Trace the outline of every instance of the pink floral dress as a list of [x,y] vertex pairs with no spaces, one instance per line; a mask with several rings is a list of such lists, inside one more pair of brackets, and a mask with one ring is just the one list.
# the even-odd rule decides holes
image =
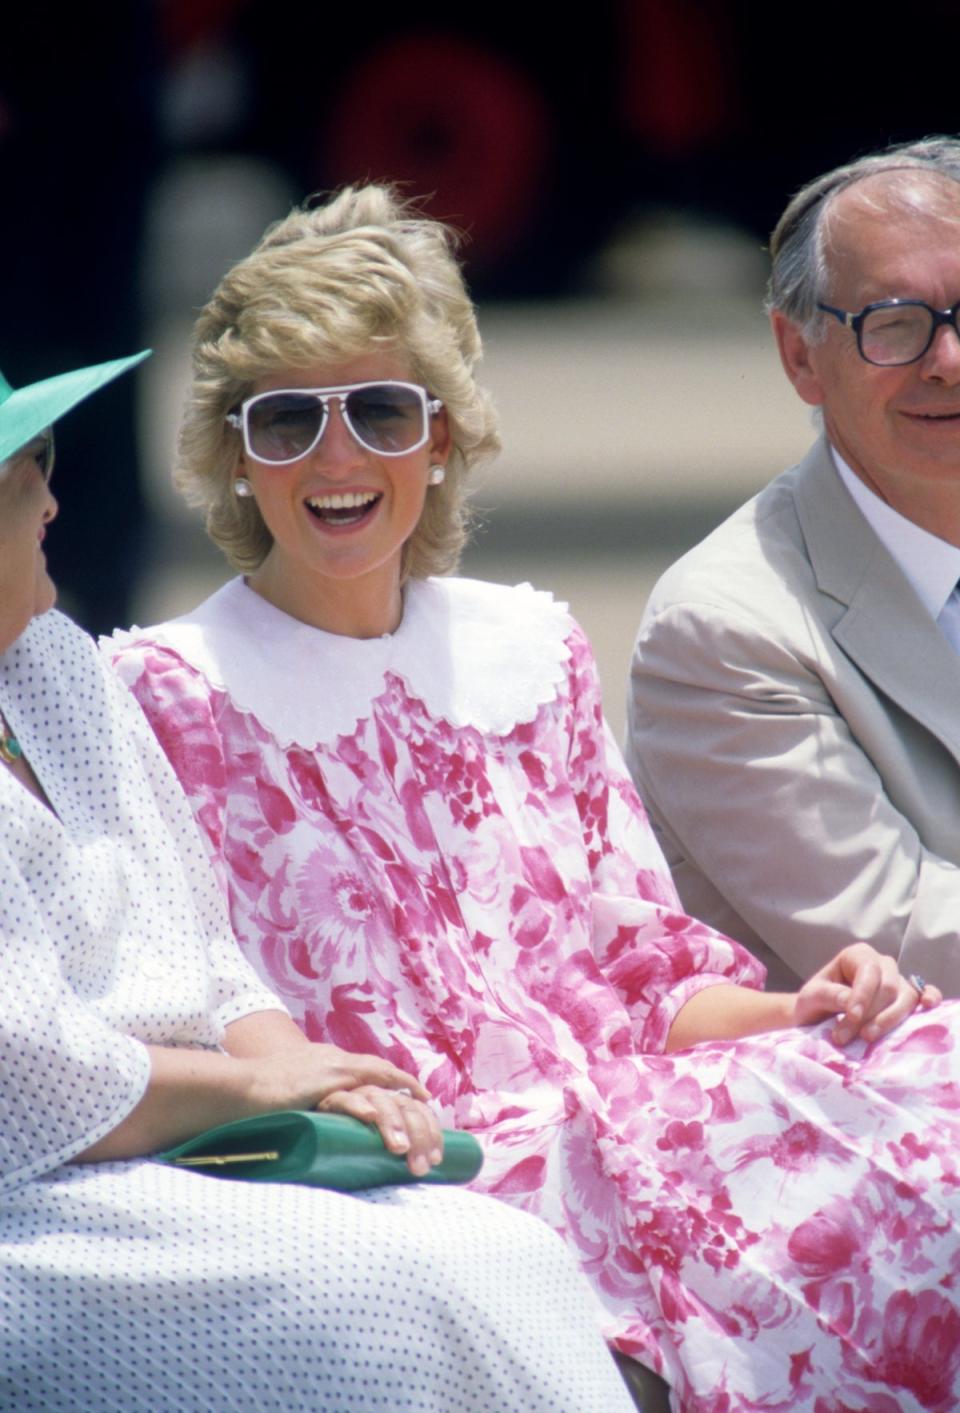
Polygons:
[[121,636],[108,647],[167,750],[212,848],[242,950],[313,1038],[384,1055],[424,1078],[448,1123],[475,1131],[488,1155],[478,1187],[544,1218],[572,1244],[602,1303],[607,1336],[666,1375],[677,1407],[692,1413],[801,1409],[817,1413],[898,1413],[960,1406],[960,1057],[954,1043],[960,1012],[952,1005],[904,1023],[887,1042],[838,1053],[820,1027],[662,1053],[672,1018],[695,991],[728,981],[761,986],[763,968],[735,944],[683,914],[640,805],[603,724],[594,665],[585,639],[561,607],[535,591],[440,579],[408,585],[402,626],[388,639],[341,639],[289,619],[236,580],[183,620]]

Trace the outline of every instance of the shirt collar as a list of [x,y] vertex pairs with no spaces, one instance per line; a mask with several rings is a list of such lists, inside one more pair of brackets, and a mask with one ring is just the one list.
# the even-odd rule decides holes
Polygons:
[[960,578],[960,549],[917,525],[890,506],[868,487],[831,445],[833,461],[844,485],[873,531],[895,561],[934,620],[938,619]]
[[185,616],[146,630],[134,628],[103,643],[108,656],[116,658],[119,649],[147,649],[151,644],[169,648],[217,689],[227,692],[236,708],[251,713],[286,750],[296,744],[310,751],[353,733],[384,694],[391,674],[403,679],[409,695],[422,702],[434,720],[502,736],[535,718],[542,705],[556,700],[567,679],[572,623],[565,606],[527,584],[515,588],[457,578],[411,579],[405,587],[403,617],[395,633],[364,640],[328,633],[288,616],[237,577]]

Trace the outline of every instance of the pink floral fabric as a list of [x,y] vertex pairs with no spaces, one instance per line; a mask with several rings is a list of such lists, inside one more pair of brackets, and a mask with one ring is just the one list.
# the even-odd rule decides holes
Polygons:
[[762,968],[738,946],[683,914],[640,805],[604,729],[592,657],[582,635],[571,625],[566,685],[528,722],[501,736],[431,717],[399,671],[391,671],[354,730],[312,750],[278,744],[266,727],[169,648],[141,635],[120,649],[117,666],[153,722],[209,841],[242,950],[313,1038],[384,1055],[424,1078],[449,1124],[474,1130],[488,1155],[478,1187],[544,1218],[572,1244],[602,1303],[608,1337],[666,1374],[678,1408],[698,1413],[785,1409],[825,1413],[956,1409],[960,1392],[960,1250],[956,1220],[960,1189],[960,1061],[954,1005],[908,1022],[884,1043],[839,1054],[818,1027],[663,1054],[670,1021],[694,991],[726,981],[762,985]]

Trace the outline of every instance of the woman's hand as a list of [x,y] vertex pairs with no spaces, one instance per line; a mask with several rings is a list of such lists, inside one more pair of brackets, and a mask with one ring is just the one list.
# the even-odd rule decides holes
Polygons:
[[309,1109],[346,1114],[377,1127],[389,1151],[406,1155],[408,1167],[415,1176],[422,1176],[442,1159],[443,1145],[439,1122],[428,1106],[429,1094],[415,1077],[378,1056],[352,1053],[333,1045],[306,1042],[275,1053],[247,1058],[246,1063],[252,1066],[252,1094],[256,1112],[287,1108]]
[[371,1084],[352,1089],[335,1091],[316,1106],[319,1111],[346,1114],[376,1126],[387,1148],[393,1153],[406,1155],[408,1168],[416,1176],[421,1177],[442,1160],[443,1140],[438,1120],[426,1102],[404,1089],[386,1089]]
[[427,1106],[428,1094],[416,1078],[376,1055],[350,1053],[334,1045],[310,1042],[284,1012],[257,1012],[228,1025],[223,1044],[231,1055],[252,1063],[253,1096],[257,1112],[288,1108],[310,1109],[347,1114],[377,1127],[389,1151],[405,1155],[412,1174],[422,1176],[442,1159],[443,1145],[439,1122]]
[[377,1126],[389,1151],[405,1155],[412,1174],[422,1176],[442,1158],[442,1135],[436,1118],[427,1107],[428,1093],[415,1077],[378,1056],[348,1052],[336,1046],[309,1042],[284,1012],[257,1012],[226,1026],[222,1052],[147,1045],[152,1074],[146,1091],[134,1108],[110,1133],[79,1155],[77,1161],[105,1161],[133,1157],[171,1147],[215,1125],[280,1109],[316,1109],[347,1114]]
[[895,960],[878,952],[867,943],[857,943],[845,948],[804,984],[795,997],[793,1021],[798,1025],[808,1025],[835,1015],[839,1018],[831,1033],[831,1040],[842,1048],[857,1037],[871,1043],[888,1032],[919,1006],[929,1010],[943,999],[938,987],[926,983],[922,990],[901,974]]

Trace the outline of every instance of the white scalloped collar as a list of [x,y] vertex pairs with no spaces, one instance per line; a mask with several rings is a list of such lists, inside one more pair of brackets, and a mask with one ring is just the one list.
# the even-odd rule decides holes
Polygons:
[[115,633],[111,644],[125,648],[149,641],[170,648],[215,687],[224,690],[239,709],[249,712],[286,748],[294,744],[310,749],[353,731],[383,689],[386,673],[395,672],[434,717],[501,736],[533,718],[541,706],[555,698],[569,655],[566,639],[572,625],[565,606],[527,584],[511,587],[467,579],[437,578],[410,581],[404,589],[404,617],[395,633],[371,640],[334,635],[303,623],[271,605],[237,577],[189,613],[151,628]]

